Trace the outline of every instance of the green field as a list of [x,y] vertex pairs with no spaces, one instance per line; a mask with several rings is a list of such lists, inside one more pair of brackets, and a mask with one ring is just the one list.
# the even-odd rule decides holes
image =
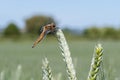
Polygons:
[[[56,77],[61,74],[63,80],[65,79],[67,75],[66,74],[65,64],[62,59],[63,59],[59,48],[58,45],[57,41],[47,40],[45,40],[40,43],[34,48],[32,49],[31,47],[34,41],[13,42],[11,41],[1,41],[0,44],[0,71],[5,71],[5,76],[6,78],[10,78],[11,74],[15,71],[18,65],[21,64],[22,66],[22,70],[21,79],[19,80],[33,80],[32,77],[35,80],[41,80],[42,72],[41,73],[42,60],[45,57],[47,57],[50,63],[50,65],[52,69],[53,76]],[[97,42],[95,41],[83,41],[75,40],[68,41],[71,53],[77,74],[78,80],[86,80],[90,66],[91,61],[94,50],[94,47]],[[104,50],[104,66],[106,75],[107,77],[107,74],[110,79],[108,80],[115,80],[115,78],[120,78],[120,61],[119,63],[120,57],[120,42],[118,41],[102,41],[101,43],[103,44]],[[10,79],[5,79],[8,80]]]

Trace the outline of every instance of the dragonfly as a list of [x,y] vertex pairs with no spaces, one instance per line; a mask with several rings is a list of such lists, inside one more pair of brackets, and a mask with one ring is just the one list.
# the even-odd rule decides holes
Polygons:
[[48,24],[44,26],[40,29],[41,33],[37,39],[34,43],[32,47],[33,49],[45,36],[49,33],[54,33],[56,31],[56,27],[54,23],[49,23],[51,24]]

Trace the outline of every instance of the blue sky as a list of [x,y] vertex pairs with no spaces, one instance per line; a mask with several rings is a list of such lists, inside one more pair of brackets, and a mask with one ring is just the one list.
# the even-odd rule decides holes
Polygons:
[[0,28],[3,27],[4,27],[10,23],[11,22],[15,22],[21,28],[23,28],[25,25],[25,20],[29,17],[33,16],[34,15],[43,14],[47,15],[52,16],[58,21],[59,27],[68,26],[66,27],[78,29],[85,27],[87,27],[91,25],[103,26],[104,25],[112,25],[118,27],[120,27],[120,0],[0,0]]

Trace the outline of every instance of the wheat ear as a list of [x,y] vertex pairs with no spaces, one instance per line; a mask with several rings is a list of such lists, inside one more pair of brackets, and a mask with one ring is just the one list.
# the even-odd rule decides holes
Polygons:
[[49,63],[46,57],[43,61],[42,72],[42,77],[43,75],[42,80],[53,80],[52,75],[51,69],[49,65]]
[[96,80],[97,79],[98,71],[100,70],[100,66],[102,61],[103,49],[101,45],[102,44],[98,44],[95,48],[95,49],[92,60],[91,67],[89,72],[88,79],[86,80]]
[[66,64],[67,71],[69,79],[70,80],[77,80],[76,75],[76,74],[73,63],[72,64],[72,60],[69,49],[67,42],[61,29],[57,29],[56,32],[56,36],[58,40],[60,49],[61,49],[61,53],[62,53],[64,59],[63,59]]
[[0,74],[0,80],[4,80],[5,78],[5,71],[2,71]]
[[22,66],[19,64],[17,67],[16,71],[12,74],[12,80],[20,80],[20,78],[22,71]]

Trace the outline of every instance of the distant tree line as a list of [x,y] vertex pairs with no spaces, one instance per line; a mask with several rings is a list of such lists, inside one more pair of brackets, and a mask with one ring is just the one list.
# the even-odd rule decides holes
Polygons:
[[[33,16],[27,19],[26,18],[25,25],[26,23],[25,28],[25,32],[21,34],[22,31],[20,30],[16,24],[12,23],[11,23],[4,29],[3,33],[2,33],[4,37],[13,38],[17,38],[23,35],[24,33],[24,35],[26,34],[34,36],[38,34],[40,34],[40,28],[45,25],[52,22],[56,23],[56,21],[52,18],[54,17],[49,16],[41,15],[39,16]],[[116,39],[114,40],[120,39],[120,28],[118,29],[117,29],[112,26],[107,26],[100,28],[101,27],[92,26],[90,27],[85,29],[81,31],[76,34],[76,31],[75,30],[67,29],[68,28],[63,29],[64,33],[69,36],[76,36],[81,38],[94,39]]]
[[5,37],[10,37],[8,38],[13,37],[11,38],[19,37],[21,33],[20,32],[19,28],[17,27],[18,26],[13,23],[10,23],[4,31],[4,33],[3,33]]
[[[41,15],[39,16],[34,16],[25,20],[25,32],[19,29],[17,25],[14,23],[12,23],[8,24],[8,25],[4,30],[2,34],[3,34],[3,37],[10,38],[18,38],[23,34],[23,35],[27,34],[27,36],[30,35],[30,36],[34,36],[40,34],[40,28],[45,25],[53,22],[56,23],[54,19],[52,17],[48,16]],[[22,32],[23,32],[25,33],[21,33]]]
[[99,27],[94,27],[88,28],[83,31],[83,36],[90,39],[120,39],[120,29],[117,29],[113,27],[109,26],[106,26],[101,28]]

